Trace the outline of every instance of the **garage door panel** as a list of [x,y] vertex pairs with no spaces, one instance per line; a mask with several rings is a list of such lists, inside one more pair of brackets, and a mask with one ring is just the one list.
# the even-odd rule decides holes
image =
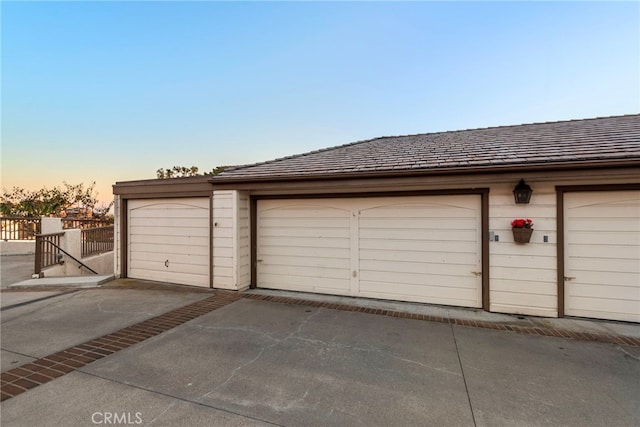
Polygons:
[[619,259],[608,256],[607,257],[599,258],[589,257],[572,259],[568,264],[567,267],[572,270],[578,270],[586,273],[591,272],[615,272],[622,271],[636,275],[640,274],[640,264],[637,259]]
[[580,277],[580,283],[585,284],[600,285],[610,283],[612,283],[618,286],[626,287],[630,286],[637,287],[638,275],[633,273],[619,272],[595,271]]
[[472,230],[460,230],[454,229],[450,230],[442,229],[415,229],[393,228],[388,227],[385,229],[369,229],[365,228],[361,229],[360,239],[379,239],[384,240],[388,239],[413,240],[427,241],[431,242],[458,241],[463,241],[472,242],[476,241],[476,231]]
[[310,248],[314,248],[318,247],[323,248],[346,249],[350,247],[349,238],[321,238],[299,237],[282,237],[266,236],[258,235],[259,240],[262,236],[262,241],[266,241],[265,237],[269,237],[268,242],[264,245],[274,247],[281,247]]
[[607,244],[600,244],[602,245],[593,244],[589,245],[585,244],[572,244],[570,250],[575,257],[594,258],[601,257],[607,259],[606,253],[603,257],[603,249],[599,246],[605,246],[612,249],[610,253],[613,255],[608,258],[613,260],[622,259],[638,260],[640,257],[640,251],[636,251],[638,246],[631,245]]
[[595,229],[590,231],[586,231],[581,233],[571,232],[567,232],[566,239],[567,244],[571,245],[573,244],[597,246],[606,246],[612,243],[618,246],[636,246],[638,243],[638,238],[634,233],[620,232],[603,232]]
[[145,279],[143,280],[148,280],[161,282],[195,286],[203,286],[202,281],[202,276],[198,274],[193,274],[181,272],[179,273],[159,271],[160,270],[150,270],[145,272]]
[[609,319],[614,318],[617,320],[638,322],[638,310],[640,310],[640,305],[634,301],[611,299],[603,300],[600,298],[594,298],[574,297],[571,304],[566,308],[572,311],[572,315],[584,317],[592,317]]
[[476,269],[472,265],[468,265],[463,263],[457,264],[450,262],[444,263],[440,262],[436,263],[424,262],[389,261],[377,260],[366,260],[360,259],[360,268],[361,272],[370,272],[374,273],[383,272],[397,273],[399,274],[412,273],[424,275],[432,274],[439,275],[450,275],[452,271],[461,272],[461,275],[467,275],[471,276]]
[[555,270],[540,268],[510,268],[508,269],[499,269],[499,275],[500,279],[515,281],[520,281],[525,277],[527,281],[538,282],[550,282],[554,283],[557,282],[557,274]]
[[314,223],[314,228],[290,227],[291,226],[283,227],[262,227],[260,231],[260,236],[265,237],[296,237],[327,238],[344,238],[349,235],[349,228],[317,228]]
[[572,297],[597,298],[600,298],[602,291],[602,287],[606,287],[607,294],[610,299],[619,300],[631,300],[638,299],[638,290],[637,286],[619,286],[618,284],[614,285],[593,284],[577,283],[573,283],[568,294]]
[[282,201],[259,201],[258,229],[257,236],[259,244],[257,254],[257,273],[261,287],[291,290],[297,289],[312,292],[337,293],[343,294],[349,290],[349,266],[344,260],[349,254],[349,211],[311,202]]
[[208,228],[209,218],[152,218],[140,217],[136,218],[134,217],[129,220],[130,226],[145,228],[169,227],[181,229],[187,232],[191,229],[195,229]]
[[173,222],[181,220],[192,221],[198,221],[203,219],[202,210],[209,210],[208,202],[202,203],[200,207],[192,205],[176,204],[139,204],[130,209],[129,216],[130,220],[136,220],[143,219],[151,221]]
[[155,228],[155,230],[152,228],[139,227],[134,229],[134,231],[129,235],[134,236],[155,236],[186,237],[203,237],[205,231],[208,235],[208,229],[204,228],[192,228],[188,229],[182,228]]
[[[375,217],[376,219],[360,218],[359,244],[360,294],[384,294],[385,288],[405,291],[409,293],[397,299],[477,307],[481,307],[480,250],[480,196],[456,196],[457,203],[447,203],[448,196],[422,198],[422,203],[416,203],[410,207],[394,204],[363,212],[363,216]],[[369,260],[373,254],[383,259]],[[393,254],[386,257],[384,251]],[[447,250],[442,249],[446,244]]]
[[[301,229],[309,227],[309,218],[301,217],[286,217],[282,218],[270,217],[261,217],[261,228],[277,227],[290,228],[288,227]],[[349,228],[349,220],[344,216],[338,217],[314,217],[313,226],[317,228]]]
[[317,258],[317,257],[333,259],[343,259],[349,256],[349,249],[321,248],[323,247],[309,247],[302,250],[298,247],[274,246],[261,246],[261,253],[262,259],[267,256],[288,257],[294,257],[296,256],[300,257]]
[[171,255],[172,257],[186,255],[199,255],[208,256],[208,246],[180,245],[173,245],[167,250],[160,245],[155,244],[137,243],[132,243],[130,247],[131,254],[129,258],[134,259],[139,256],[138,252],[153,254],[161,254],[165,257]]
[[[295,267],[318,268],[325,268],[340,269],[346,271],[349,275],[350,265],[348,258],[341,258],[333,256],[327,257],[306,256],[298,254],[287,256],[286,265]],[[278,255],[267,255],[263,252],[259,262],[268,266],[270,265],[277,266],[281,262],[282,257]]]
[[208,237],[196,236],[175,236],[153,235],[142,235],[136,234],[130,236],[130,243],[135,244],[139,243],[142,244],[165,245],[169,244],[182,245],[188,245],[208,247],[209,243]]
[[206,207],[198,207],[187,205],[146,205],[142,207],[133,209],[130,212],[130,218],[135,219],[143,218],[151,220],[173,221],[185,219],[190,220],[199,220],[203,218],[201,211]]
[[261,271],[264,274],[273,274],[271,275],[281,274],[289,276],[324,278],[349,279],[349,270],[325,266],[301,265],[297,266],[289,264],[284,265],[280,264],[272,264],[270,265],[264,265]]
[[475,253],[467,253],[436,251],[421,251],[399,250],[394,251],[370,249],[360,249],[360,257],[361,263],[364,261],[384,261],[405,262],[428,263],[443,263],[448,262],[454,264],[467,264],[471,265],[475,263],[477,254]]
[[326,293],[334,293],[344,295],[349,294],[350,283],[349,280],[340,279],[324,278],[301,276],[284,276],[279,274],[273,275],[266,273],[262,273],[261,278],[260,287],[287,290]]
[[209,198],[188,198],[182,199],[130,200],[128,204],[128,277],[200,286],[209,286],[210,247],[209,242],[210,204]]
[[[268,200],[258,202],[258,286],[262,287],[353,295],[469,306],[481,306],[481,280],[476,274],[481,263],[480,238],[480,197],[476,195],[380,198],[328,199],[303,201]],[[434,297],[442,287],[449,287],[444,297]],[[395,286],[395,291],[383,290]]]
[[[442,203],[438,203],[418,202],[410,204],[396,203],[390,198],[382,198],[377,206],[362,207],[359,211],[362,218],[382,218],[394,220],[400,217],[404,218],[425,219],[440,219],[473,217],[475,208],[468,206],[468,196],[463,196],[465,199],[460,199],[462,203],[458,205]],[[452,196],[444,196],[439,199],[443,200]]]
[[590,318],[603,319],[607,319],[630,322],[639,322],[637,314],[632,313],[626,313],[618,311],[604,311],[597,309],[583,310],[579,308],[567,308],[572,312],[571,316]]
[[565,193],[565,276],[565,313],[568,315],[640,322],[640,191],[610,191],[606,192]]
[[[200,264],[184,263],[174,262],[169,264],[171,269],[168,272],[176,274],[183,273],[191,275],[202,275],[207,274],[208,267]],[[131,267],[137,270],[152,271],[164,271],[166,270],[164,261],[131,260]]]
[[576,199],[574,200],[568,200],[565,204],[568,208],[572,210],[571,215],[572,218],[634,218],[638,213],[637,201],[633,195],[628,198],[620,197],[620,192],[613,192],[611,197],[599,195],[599,198],[597,202]]
[[[416,251],[427,252],[435,250],[449,253],[454,252],[473,253],[477,253],[477,242],[473,241],[414,241],[410,242],[412,250]],[[406,250],[408,243],[406,239],[397,239],[392,238],[383,240],[377,239],[361,239],[359,243],[361,249],[367,249],[393,251],[399,251]]]
[[200,224],[191,224],[187,225],[183,224],[178,226],[168,222],[163,225],[150,225],[147,221],[135,222],[135,221],[129,224],[132,235],[138,235],[153,236],[157,235],[174,236],[203,236],[206,230],[208,234],[208,222],[206,221]]
[[[202,266],[206,267],[208,258],[208,254],[199,255],[189,254],[172,254],[170,263],[176,264],[182,264]],[[131,261],[149,261],[160,262],[164,265],[167,258],[161,253],[139,253],[134,257],[132,257]]]
[[362,271],[360,275],[361,287],[361,292],[367,288],[362,284],[371,283],[391,283],[424,286],[438,286],[447,287],[455,289],[477,289],[475,277],[469,275],[459,276],[447,274],[430,274],[410,273],[398,274],[393,272],[371,271]]
[[[475,218],[470,218],[466,217],[462,218],[411,218],[401,217],[403,220],[393,225],[395,229],[439,229],[442,222],[446,221],[452,228],[462,230],[476,230],[476,223]],[[385,229],[389,227],[390,218],[364,218],[360,217],[360,226],[362,229],[377,228],[381,228]]]
[[316,219],[326,218],[342,220],[349,218],[349,211],[338,207],[332,207],[319,203],[297,204],[282,205],[282,201],[270,201],[266,200],[260,202],[262,207],[260,214],[261,221],[269,218],[273,218],[280,222],[283,218],[287,220],[293,218],[306,219],[308,220],[310,216]]
[[448,305],[465,306],[473,307],[475,304],[475,289],[459,289],[448,286],[432,286],[412,285],[390,281],[388,282],[365,282],[367,291],[360,294],[367,297],[419,302],[425,302]]
[[627,218],[608,218],[599,219],[579,218],[573,217],[571,222],[567,229],[570,232],[577,231],[581,231],[590,233],[593,230],[597,230],[600,232],[622,232],[620,233],[636,232],[640,231],[640,225],[637,219]]

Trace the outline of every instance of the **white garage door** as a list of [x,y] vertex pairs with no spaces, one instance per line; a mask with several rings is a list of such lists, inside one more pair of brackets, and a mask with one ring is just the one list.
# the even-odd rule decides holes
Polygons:
[[184,199],[164,199],[132,200],[128,202],[128,277],[142,279],[198,286],[209,286],[209,225],[210,219],[209,198],[186,198]]
[[640,191],[620,191],[618,192],[590,192],[566,193],[564,200],[565,234],[565,315],[640,322]]
[[291,290],[473,307],[482,307],[481,250],[481,200],[479,195],[461,195],[457,196],[435,196],[290,200],[262,200],[258,202],[257,277],[258,287]]

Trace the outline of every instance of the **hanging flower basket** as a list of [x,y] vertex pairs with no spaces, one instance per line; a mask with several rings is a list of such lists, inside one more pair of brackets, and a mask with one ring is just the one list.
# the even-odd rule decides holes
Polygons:
[[530,219],[523,219],[519,218],[513,220],[511,224],[514,240],[514,242],[519,243],[529,243],[531,236],[533,232],[533,221]]

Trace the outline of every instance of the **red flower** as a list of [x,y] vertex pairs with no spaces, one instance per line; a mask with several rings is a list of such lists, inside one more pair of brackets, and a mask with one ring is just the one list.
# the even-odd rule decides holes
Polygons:
[[516,218],[518,219],[514,219],[511,223],[512,228],[533,228],[534,222],[533,224],[533,220],[529,218],[525,219],[521,218]]

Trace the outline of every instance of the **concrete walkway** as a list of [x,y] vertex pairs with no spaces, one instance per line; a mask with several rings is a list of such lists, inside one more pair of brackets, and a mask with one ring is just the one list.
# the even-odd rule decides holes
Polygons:
[[0,288],[6,288],[10,285],[25,280],[30,279],[34,271],[34,254],[6,254],[2,253],[0,256]]

